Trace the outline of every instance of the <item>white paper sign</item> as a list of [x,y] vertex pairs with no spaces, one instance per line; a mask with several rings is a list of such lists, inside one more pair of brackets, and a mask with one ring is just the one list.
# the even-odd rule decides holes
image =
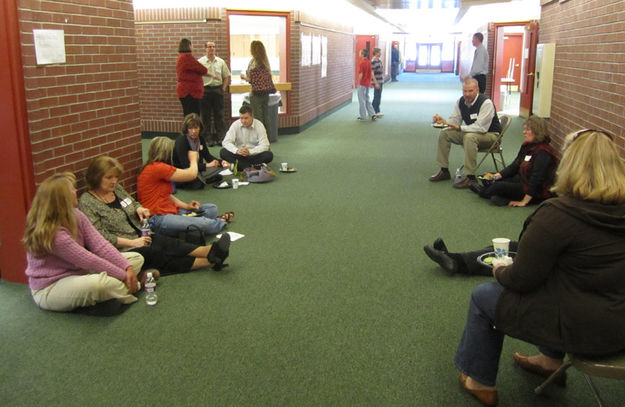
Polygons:
[[37,30],[33,30],[35,50],[37,63],[39,65],[59,63],[66,63],[66,57],[64,39],[64,30]]

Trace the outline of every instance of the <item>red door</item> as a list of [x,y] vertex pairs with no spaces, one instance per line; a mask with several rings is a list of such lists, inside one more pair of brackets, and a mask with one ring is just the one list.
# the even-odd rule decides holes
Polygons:
[[538,21],[532,21],[525,26],[523,49],[523,63],[521,68],[520,85],[520,116],[525,117],[529,117],[532,112],[533,90],[535,70],[536,47],[538,42]]
[[4,29],[0,30],[0,58],[4,61],[0,66],[0,121],[3,126],[3,145],[0,149],[0,171],[3,175],[0,191],[0,213],[2,217],[0,224],[0,271],[2,279],[15,282],[26,282],[25,269],[25,253],[21,243],[27,211],[34,193],[34,180],[26,111],[18,20],[16,0],[8,0],[0,5],[0,24]]
[[360,50],[365,49],[369,50],[369,60],[372,56],[372,51],[375,46],[376,48],[376,36],[368,35],[357,35],[355,41],[355,53],[354,76],[354,88],[358,88],[358,64],[360,60],[360,55],[359,57]]

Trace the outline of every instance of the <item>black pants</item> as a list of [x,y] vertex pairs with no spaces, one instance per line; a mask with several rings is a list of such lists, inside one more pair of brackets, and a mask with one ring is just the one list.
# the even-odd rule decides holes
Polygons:
[[382,83],[379,83],[379,89],[374,87],[374,89],[372,105],[376,114],[380,112],[380,108],[381,96],[383,87]]
[[[213,87],[207,86],[204,87],[204,94],[201,103],[201,116],[204,126],[203,136],[207,141],[215,143],[222,141],[225,135],[224,110],[224,98],[223,89],[221,85]],[[212,133],[211,127],[211,122],[213,125],[216,133]]]
[[[456,253],[449,253],[447,254],[456,261],[458,265],[458,273],[470,275],[477,275],[492,276],[492,268],[483,265],[476,260],[480,255],[494,251],[493,246],[489,246],[482,249],[470,252]],[[509,247],[509,252],[516,252],[518,247],[518,242],[514,241],[511,241]]]
[[196,99],[191,96],[192,95],[188,95],[183,98],[179,99],[182,105],[183,109],[183,115],[186,117],[188,114],[193,113],[200,115],[200,105],[201,99]]
[[473,76],[473,78],[477,80],[479,88],[479,93],[485,93],[486,87],[486,75],[482,74],[478,75]]
[[188,255],[200,246],[188,243],[183,240],[155,233],[152,237],[152,245],[137,248],[130,250],[141,254],[145,260],[143,268],[145,269],[154,268],[160,271],[162,275],[190,272],[195,258]]
[[250,167],[256,164],[268,163],[273,160],[273,153],[270,151],[265,151],[255,155],[247,156],[243,156],[238,154],[232,153],[223,147],[220,152],[220,155],[223,160],[233,163],[238,160],[238,164],[237,166],[238,170],[242,170],[246,168]]
[[480,196],[488,199],[496,195],[506,199],[513,200],[517,201],[523,199],[524,195],[523,186],[517,178],[512,178],[510,179],[505,179],[498,181],[494,182],[486,188]]

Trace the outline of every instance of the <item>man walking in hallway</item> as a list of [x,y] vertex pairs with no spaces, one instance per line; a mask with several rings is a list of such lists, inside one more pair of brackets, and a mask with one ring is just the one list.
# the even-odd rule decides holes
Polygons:
[[357,119],[360,121],[366,121],[370,115],[372,121],[375,121],[377,117],[369,98],[369,88],[372,87],[372,80],[376,87],[378,86],[378,82],[372,74],[371,63],[369,59],[369,49],[361,49],[360,54],[361,59],[358,64],[358,88],[357,93],[359,104],[359,116]]
[[374,89],[374,93],[372,105],[375,112],[376,117],[382,117],[384,114],[380,112],[381,97],[384,79],[383,74],[383,65],[380,59],[381,53],[381,48],[373,48],[373,58],[371,62],[372,69],[374,78],[377,83],[375,84]]
[[391,50],[391,74],[392,82],[396,82],[399,71],[400,59],[401,61],[399,50],[399,45],[397,44],[393,44],[393,46]]
[[[204,93],[201,105],[201,116],[204,126],[204,139],[208,141],[208,146],[213,146],[222,142],[225,133],[224,112],[224,95],[230,83],[230,72],[224,60],[215,55],[216,47],[214,42],[210,41],[206,43],[206,55],[197,60],[208,69],[209,76],[203,76],[204,88]],[[215,134],[211,133],[211,116],[214,124]]]
[[479,148],[488,148],[497,138],[502,129],[492,101],[478,91],[478,82],[472,78],[466,78],[463,82],[463,95],[456,103],[452,114],[447,121],[437,113],[433,118],[433,123],[448,126],[439,133],[437,161],[440,167],[439,172],[428,179],[432,182],[436,182],[451,179],[449,168],[449,155],[452,143],[464,146],[465,155],[463,172],[466,178],[462,181],[453,185],[454,188],[467,188],[472,184],[477,183],[475,176],[477,164],[477,155]]
[[486,77],[489,67],[489,57],[488,52],[483,44],[483,34],[478,32],[473,35],[472,44],[476,47],[471,69],[469,75],[473,78],[477,80],[479,88],[479,92],[483,94],[486,88]]

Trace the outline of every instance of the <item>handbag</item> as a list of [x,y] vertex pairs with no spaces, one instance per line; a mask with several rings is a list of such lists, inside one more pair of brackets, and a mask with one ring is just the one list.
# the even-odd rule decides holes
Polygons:
[[275,173],[268,165],[263,163],[264,164],[258,164],[244,169],[247,181],[254,183],[261,183],[273,181],[275,178]]
[[252,69],[249,71],[250,77],[249,81],[252,86],[252,93],[267,94],[275,93],[276,91],[274,84],[272,80],[271,74],[267,68],[261,66]]
[[199,227],[195,225],[189,225],[185,231],[178,232],[178,238],[187,242],[195,245],[202,246],[206,245],[206,238],[203,231]]

